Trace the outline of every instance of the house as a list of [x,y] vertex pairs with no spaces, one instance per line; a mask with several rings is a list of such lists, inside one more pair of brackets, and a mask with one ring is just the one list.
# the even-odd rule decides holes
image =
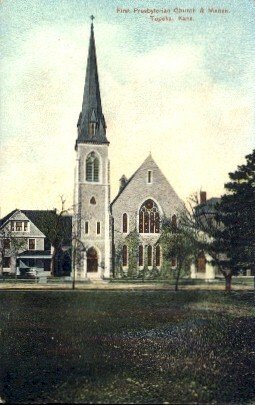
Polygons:
[[[53,224],[53,220],[56,216],[56,211],[34,210],[20,210],[16,209],[0,220],[0,235],[1,269],[4,274],[10,274],[25,275],[28,271],[32,269],[39,273],[44,272],[45,275],[50,275],[52,255],[54,250],[51,242],[52,238],[50,234]],[[67,251],[71,248],[72,216],[62,216],[60,220],[59,232],[61,236],[55,257],[55,264],[56,274],[67,273],[71,271],[71,262],[70,255],[68,256]]]

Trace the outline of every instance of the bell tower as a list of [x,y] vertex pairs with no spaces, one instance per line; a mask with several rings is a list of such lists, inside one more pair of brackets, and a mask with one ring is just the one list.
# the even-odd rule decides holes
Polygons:
[[75,146],[76,154],[76,166],[74,196],[74,217],[75,235],[74,239],[75,247],[75,259],[76,277],[81,279],[90,278],[108,278],[110,275],[110,191],[109,172],[110,168],[108,156],[108,150],[109,142],[106,137],[106,124],[102,109],[97,64],[96,50],[94,32],[93,16],[90,17],[92,21],[91,26],[89,47],[82,107],[82,110],[79,116],[77,127],[78,132]]

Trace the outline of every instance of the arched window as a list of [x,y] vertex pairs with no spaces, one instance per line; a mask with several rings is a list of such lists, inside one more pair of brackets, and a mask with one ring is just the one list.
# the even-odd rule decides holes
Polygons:
[[96,156],[94,152],[91,152],[88,156],[86,160],[86,181],[91,182],[99,182],[99,160]]
[[128,231],[128,221],[127,214],[125,213],[123,214],[122,223],[122,227],[123,233],[127,233]]
[[156,248],[156,266],[160,266],[161,264],[161,252],[160,245],[157,245]]
[[122,262],[123,266],[127,266],[128,259],[127,254],[128,256],[128,252],[127,245],[125,245],[123,246],[122,255]]
[[156,203],[152,200],[148,198],[143,204],[140,209],[139,214],[139,232],[142,233],[159,233],[160,231],[160,217],[158,207]]
[[139,245],[139,266],[143,266],[143,246],[141,245]]
[[148,245],[147,252],[148,266],[152,266],[152,246],[150,245]]

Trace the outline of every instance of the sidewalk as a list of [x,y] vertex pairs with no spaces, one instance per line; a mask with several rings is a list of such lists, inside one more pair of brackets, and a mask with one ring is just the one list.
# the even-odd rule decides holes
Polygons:
[[[75,290],[110,290],[108,291],[115,290],[167,290],[174,291],[174,285],[169,283],[148,283],[144,282],[138,283],[113,283],[106,281],[95,281],[88,283],[77,283],[75,286]],[[43,291],[51,290],[72,291],[72,283],[31,283],[22,282],[18,283],[14,282],[2,282],[0,285],[0,290],[9,290],[13,291],[22,290],[45,290]],[[191,290],[224,291],[224,284],[200,283],[202,284],[190,285],[179,285],[179,290]],[[233,284],[232,289],[233,291],[248,290],[253,290],[253,285]]]

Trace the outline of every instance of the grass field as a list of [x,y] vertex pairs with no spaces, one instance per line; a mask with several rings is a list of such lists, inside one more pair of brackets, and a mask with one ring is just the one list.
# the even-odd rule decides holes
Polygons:
[[254,338],[255,334],[253,293],[248,291],[226,294],[221,291],[181,291],[177,293],[170,291],[2,291],[0,306],[0,364],[1,382],[0,397],[8,403],[45,403],[52,402],[109,403],[251,403],[254,398]]

